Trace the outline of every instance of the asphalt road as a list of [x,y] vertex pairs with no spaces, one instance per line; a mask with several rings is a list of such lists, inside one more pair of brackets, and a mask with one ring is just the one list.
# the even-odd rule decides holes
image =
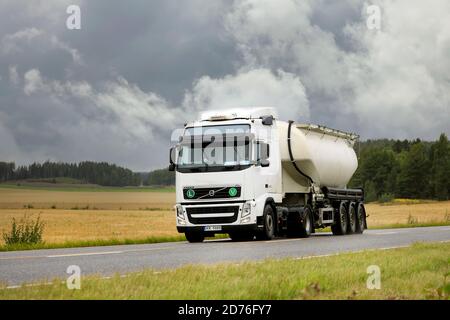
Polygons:
[[320,255],[326,255],[367,249],[388,248],[407,246],[418,241],[450,241],[450,226],[443,227],[429,227],[417,228],[366,230],[364,235],[333,236],[329,233],[318,233],[307,239],[281,239],[269,241],[234,242],[227,240],[216,240],[193,244],[182,242],[136,245],[59,249],[10,252],[0,252],[0,282],[12,287],[26,283],[49,281],[57,277],[65,280],[70,275],[65,272],[70,265],[78,265],[81,269],[82,275],[97,274],[108,276],[116,273],[123,274],[148,268],[171,268],[189,264],[206,264],[222,262],[236,262],[272,258],[295,257],[299,258]]

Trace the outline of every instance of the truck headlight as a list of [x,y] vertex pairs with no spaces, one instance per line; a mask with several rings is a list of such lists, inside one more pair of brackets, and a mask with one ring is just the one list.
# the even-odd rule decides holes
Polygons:
[[178,218],[182,220],[185,220],[185,215],[184,217],[183,209],[181,205],[176,205],[175,207],[177,219]]
[[241,217],[243,218],[249,215],[250,215],[251,211],[251,203],[247,202],[246,204],[245,202],[242,209],[242,213]]

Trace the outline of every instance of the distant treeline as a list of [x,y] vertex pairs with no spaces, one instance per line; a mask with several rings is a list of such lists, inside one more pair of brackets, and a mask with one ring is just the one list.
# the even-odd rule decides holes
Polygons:
[[0,181],[34,179],[44,179],[62,177],[77,179],[89,183],[105,186],[137,186],[141,184],[141,178],[139,174],[135,173],[128,169],[123,168],[116,165],[103,162],[92,162],[88,161],[79,163],[59,163],[47,161],[41,164],[36,163],[26,166],[20,166],[16,168],[15,163],[0,162]]
[[[442,134],[436,142],[427,142],[419,140],[393,140],[385,139],[369,140],[355,144],[355,148],[359,158],[359,166],[348,187],[364,187],[367,201],[382,200],[388,200],[394,197],[446,200],[450,198],[450,144],[446,135]],[[175,174],[166,168],[152,171],[148,173],[134,173],[130,170],[106,163],[86,162],[75,164],[48,162],[26,166],[15,167],[14,163],[0,162],[0,181],[30,179],[65,177],[73,178],[105,186],[137,186],[142,184],[153,186],[175,185]]]
[[[382,139],[362,141],[354,146],[359,158],[358,168],[348,187],[364,187],[367,201],[384,200],[389,200],[395,197],[448,200],[450,196],[450,144],[446,135],[442,134],[436,142],[426,142],[419,139],[413,140],[402,140]],[[167,169],[161,169],[150,172],[143,184],[150,185],[175,185],[175,174]]]
[[146,180],[144,180],[144,185],[146,185],[153,186],[151,185],[163,186],[174,185],[175,183],[175,172],[167,170],[169,169],[167,168],[163,169],[160,169],[152,171],[149,173]]
[[382,200],[388,200],[393,197],[447,200],[450,196],[450,144],[446,135],[442,134],[436,142],[424,142],[419,139],[411,141],[390,140],[384,139],[364,141],[354,147],[359,154],[359,166],[349,185],[353,187],[364,187],[367,201]]

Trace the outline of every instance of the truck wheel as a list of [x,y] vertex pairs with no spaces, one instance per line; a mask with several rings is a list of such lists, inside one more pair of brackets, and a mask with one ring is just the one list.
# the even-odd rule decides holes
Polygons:
[[339,210],[335,220],[335,222],[331,227],[331,229],[334,235],[345,235],[347,232],[347,212],[346,208],[345,201],[341,201],[339,206]]
[[273,239],[274,235],[275,226],[274,213],[273,209],[271,205],[267,204],[264,209],[263,219],[264,223],[264,229],[260,232],[257,233],[257,239],[260,240],[269,240]]
[[312,211],[310,207],[311,206],[306,206],[303,213],[303,217],[302,221],[300,225],[300,237],[302,238],[306,238],[310,236],[313,231],[314,227],[312,217]]
[[197,232],[185,232],[185,236],[187,240],[191,243],[198,243],[203,242],[205,237],[204,234]]
[[356,233],[361,234],[362,234],[364,230],[366,227],[366,215],[365,208],[363,203],[359,203],[357,207],[357,213],[356,217],[357,217],[356,229]]
[[350,234],[356,233],[357,221],[355,203],[353,202],[351,202],[348,207],[348,220],[347,233]]
[[229,233],[229,235],[232,241],[238,242],[241,241],[249,241],[253,240],[254,236],[252,233],[246,232],[248,233],[238,232],[232,232],[234,233]]

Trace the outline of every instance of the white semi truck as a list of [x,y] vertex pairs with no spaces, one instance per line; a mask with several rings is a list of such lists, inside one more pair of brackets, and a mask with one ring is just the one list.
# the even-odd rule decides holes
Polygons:
[[227,232],[233,241],[259,239],[269,240],[278,236],[307,237],[317,229],[330,226],[334,235],[361,233],[367,228],[364,204],[364,193],[362,189],[348,189],[346,186],[357,168],[357,158],[353,147],[358,135],[315,125],[281,121],[273,108],[253,108],[210,111],[202,113],[199,120],[186,124],[177,145],[171,148],[169,170],[176,170],[176,223],[178,232],[184,233],[189,242],[202,242],[205,237]]

